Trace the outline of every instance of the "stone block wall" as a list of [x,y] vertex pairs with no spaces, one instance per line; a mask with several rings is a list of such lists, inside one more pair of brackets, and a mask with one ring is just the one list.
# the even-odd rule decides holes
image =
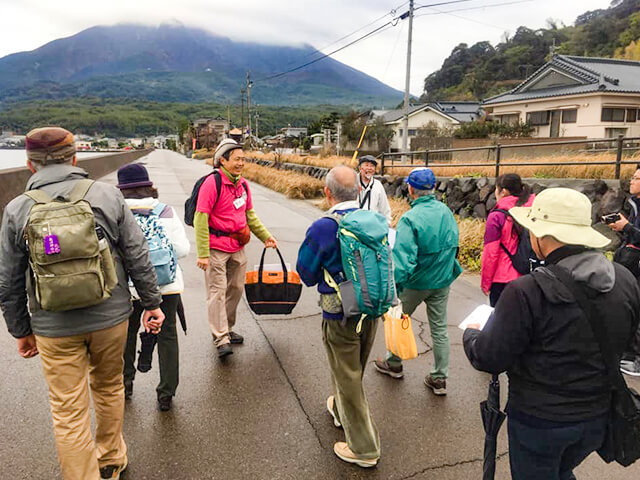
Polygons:
[[[476,218],[485,219],[490,211],[496,205],[495,190],[495,179],[488,177],[469,177],[455,178],[439,177],[436,187],[436,197],[448,205],[451,210],[462,218]],[[598,223],[601,216],[609,213],[620,212],[628,212],[628,205],[626,201],[629,196],[629,180],[553,179],[534,179],[523,179],[533,193],[537,194],[547,188],[554,187],[565,187],[574,189],[583,193],[589,198],[593,205],[592,217],[594,223]],[[265,166],[309,175],[322,180],[328,172],[328,168],[290,163],[275,163],[267,160],[249,159],[249,161]],[[404,198],[408,197],[408,189],[404,181],[404,177],[385,175],[377,177],[382,183],[388,195],[393,197]]]

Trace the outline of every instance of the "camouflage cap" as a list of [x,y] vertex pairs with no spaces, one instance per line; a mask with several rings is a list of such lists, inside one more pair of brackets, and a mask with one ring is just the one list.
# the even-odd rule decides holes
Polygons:
[[65,129],[58,127],[44,127],[31,130],[27,135],[25,142],[26,149],[29,160],[45,165],[55,163],[63,163],[72,159],[76,152],[75,144],[73,134]]

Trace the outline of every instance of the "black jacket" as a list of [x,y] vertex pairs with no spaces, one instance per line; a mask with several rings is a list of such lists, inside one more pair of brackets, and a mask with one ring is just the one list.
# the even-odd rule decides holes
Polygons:
[[[611,403],[605,365],[587,319],[570,292],[548,269],[540,268],[533,273],[519,278],[507,286],[483,331],[466,329],[463,339],[465,352],[475,369],[493,373],[507,372],[509,379],[509,393],[508,410],[554,422],[574,422],[594,418],[607,412]],[[609,262],[601,253],[574,247],[564,247],[551,254],[546,260],[568,269],[577,282],[588,285],[595,294],[593,302],[597,309],[605,318],[611,344],[619,359],[631,341],[638,326],[640,315],[640,290],[634,276],[622,266]]]
[[628,203],[631,208],[628,218],[629,223],[624,227],[623,232],[626,245],[627,244],[631,244],[640,248],[640,198],[633,196],[628,199]]

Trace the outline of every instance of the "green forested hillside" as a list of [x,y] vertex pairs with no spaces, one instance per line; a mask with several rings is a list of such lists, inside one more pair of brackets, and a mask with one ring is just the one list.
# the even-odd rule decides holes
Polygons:
[[[134,136],[175,133],[183,129],[188,121],[203,117],[230,116],[232,125],[241,125],[241,114],[239,105],[226,106],[222,104],[210,103],[176,103],[154,102],[125,99],[80,98],[71,100],[43,100],[27,102],[20,102],[0,108],[0,130],[11,130],[24,133],[37,126],[46,125],[58,125],[77,133],[92,134],[103,134],[111,137]],[[290,125],[295,126],[309,126],[335,111],[342,114],[347,108],[327,105],[289,107],[267,106],[259,106],[259,132],[260,136],[276,133],[277,129]]]
[[609,8],[587,12],[579,16],[572,26],[560,25],[550,19],[546,28],[535,30],[521,26],[513,36],[494,46],[487,42],[479,42],[471,46],[463,43],[455,47],[440,69],[425,79],[423,101],[480,99],[504,92],[514,87],[546,62],[551,54],[552,48],[556,53],[573,55],[603,57],[614,57],[640,60],[640,0],[614,0]]

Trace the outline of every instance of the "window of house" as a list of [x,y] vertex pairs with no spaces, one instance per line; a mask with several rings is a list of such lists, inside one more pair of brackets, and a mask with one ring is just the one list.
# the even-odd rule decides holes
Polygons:
[[627,128],[605,128],[605,138],[616,138],[620,135],[626,136],[627,132]]
[[626,116],[626,122],[631,123],[632,123],[636,122],[637,118],[637,109],[627,109]]
[[624,122],[625,120],[626,109],[622,108],[613,108],[603,107],[602,112],[601,120],[604,122]]
[[518,114],[507,114],[503,115],[497,116],[499,123],[504,124],[512,125],[516,125],[519,123],[520,119],[520,115]]
[[417,132],[416,129],[408,129],[408,135],[411,136],[416,136]]
[[399,130],[399,137],[402,137],[403,135],[403,130],[401,127]]
[[537,111],[535,112],[529,112],[527,115],[527,123],[533,126],[543,126],[549,124],[549,111]]
[[562,113],[562,123],[576,123],[577,121],[577,109],[572,109],[570,110],[563,110]]

